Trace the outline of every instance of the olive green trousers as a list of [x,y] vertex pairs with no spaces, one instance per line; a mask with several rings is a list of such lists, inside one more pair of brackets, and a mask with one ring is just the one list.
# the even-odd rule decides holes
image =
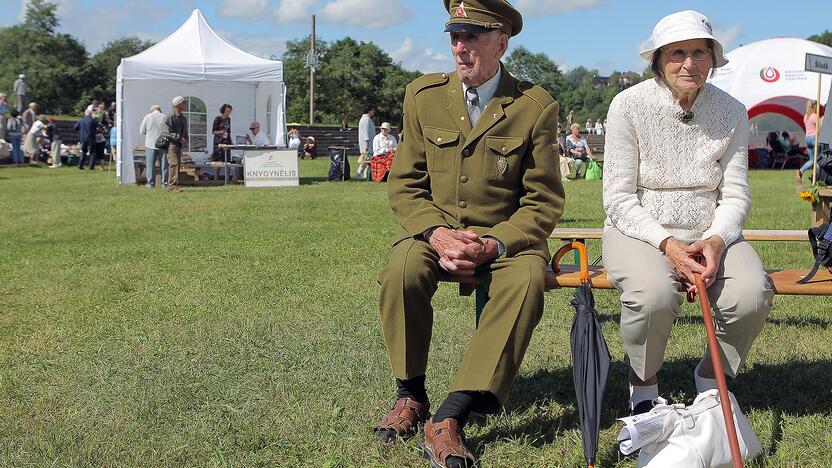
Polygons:
[[[495,398],[481,398],[474,410],[481,413],[494,413],[504,401],[520,366],[534,329],[542,315],[544,300],[546,261],[537,255],[522,255],[511,258],[501,257],[481,268],[480,278],[487,284],[489,300],[483,311],[478,328],[469,343],[450,391],[478,391],[490,393]],[[401,380],[425,375],[434,318],[431,300],[437,288],[441,270],[436,252],[423,240],[407,239],[392,247],[389,264],[378,274],[381,290],[379,307],[385,342],[395,377]],[[475,317],[473,307],[469,312],[473,325]]]

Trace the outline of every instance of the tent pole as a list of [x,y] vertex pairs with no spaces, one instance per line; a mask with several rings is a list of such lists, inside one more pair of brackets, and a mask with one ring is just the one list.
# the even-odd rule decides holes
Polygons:
[[315,102],[315,86],[316,54],[315,50],[316,46],[315,19],[315,15],[312,15],[311,43],[310,68],[310,96],[309,119],[310,125],[314,124]]
[[821,131],[821,125],[822,125],[820,113],[821,88],[822,82],[822,74],[818,72],[818,82],[816,106],[816,110],[817,122],[814,149],[814,156],[813,167],[812,184],[816,184],[817,167],[819,143],[819,139]]

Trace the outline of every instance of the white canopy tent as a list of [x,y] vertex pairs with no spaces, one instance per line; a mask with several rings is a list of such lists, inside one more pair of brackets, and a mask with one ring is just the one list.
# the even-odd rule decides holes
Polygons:
[[[744,104],[748,110],[749,118],[766,113],[776,113],[784,115],[795,122],[799,127],[804,128],[803,117],[807,100],[817,100],[818,73],[804,71],[806,53],[832,57],[832,47],[799,38],[780,37],[754,42],[733,50],[727,54],[729,64],[718,69],[711,83],[724,90]],[[830,76],[824,76],[822,88],[821,104],[825,103],[829,95]]]
[[166,114],[171,108],[171,100],[178,95],[185,96],[189,104],[186,116],[189,122],[190,142],[186,150],[195,160],[212,151],[213,139],[211,126],[222,104],[229,104],[233,107],[232,122],[232,135],[245,135],[252,121],[257,120],[272,142],[284,146],[286,132],[285,109],[285,93],[282,62],[263,59],[247,53],[228,43],[215,32],[197,8],[179,29],[152,47],[134,56],[122,59],[117,71],[117,173],[121,183],[135,183],[133,151],[144,146],[144,136],[139,133],[139,127],[144,116],[153,104],[158,104]]

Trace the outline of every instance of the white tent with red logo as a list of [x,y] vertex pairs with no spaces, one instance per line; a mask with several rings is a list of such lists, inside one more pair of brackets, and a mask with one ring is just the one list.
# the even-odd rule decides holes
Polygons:
[[199,10],[194,10],[188,20],[172,34],[155,45],[136,55],[122,59],[117,69],[117,174],[121,183],[131,183],[135,181],[133,153],[144,148],[145,138],[139,132],[141,121],[152,105],[159,104],[165,113],[170,112],[172,99],[176,96],[184,96],[188,105],[186,114],[189,124],[190,141],[185,149],[193,159],[203,157],[213,149],[212,123],[222,104],[230,104],[233,108],[231,133],[235,136],[245,135],[252,121],[257,120],[271,141],[279,145],[285,144],[285,92],[282,62],[260,58],[239,49],[218,35],[207,22]]
[[[748,110],[749,118],[766,113],[777,113],[786,116],[804,129],[803,118],[807,100],[817,100],[818,80],[818,73],[804,71],[806,53],[832,57],[832,48],[816,42],[792,37],[780,37],[755,42],[742,46],[727,53],[728,64],[718,69],[715,76],[708,81],[714,85],[724,90],[744,104]],[[823,75],[821,105],[828,100],[831,76]]]

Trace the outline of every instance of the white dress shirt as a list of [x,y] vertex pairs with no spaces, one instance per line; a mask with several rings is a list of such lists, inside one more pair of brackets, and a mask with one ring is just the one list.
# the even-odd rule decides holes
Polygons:
[[[496,92],[501,76],[501,68],[498,68],[495,75],[484,83],[476,88],[479,100],[479,108],[482,114],[485,108]],[[467,91],[469,87],[464,83],[462,84],[463,92],[463,96],[467,96]]]
[[373,156],[381,155],[386,153],[397,148],[397,141],[395,136],[390,132],[386,137],[383,133],[379,133],[374,137],[373,142]]
[[271,145],[270,141],[268,137],[265,132],[261,130],[255,136],[249,131],[248,137],[252,144],[256,146],[267,146]]

